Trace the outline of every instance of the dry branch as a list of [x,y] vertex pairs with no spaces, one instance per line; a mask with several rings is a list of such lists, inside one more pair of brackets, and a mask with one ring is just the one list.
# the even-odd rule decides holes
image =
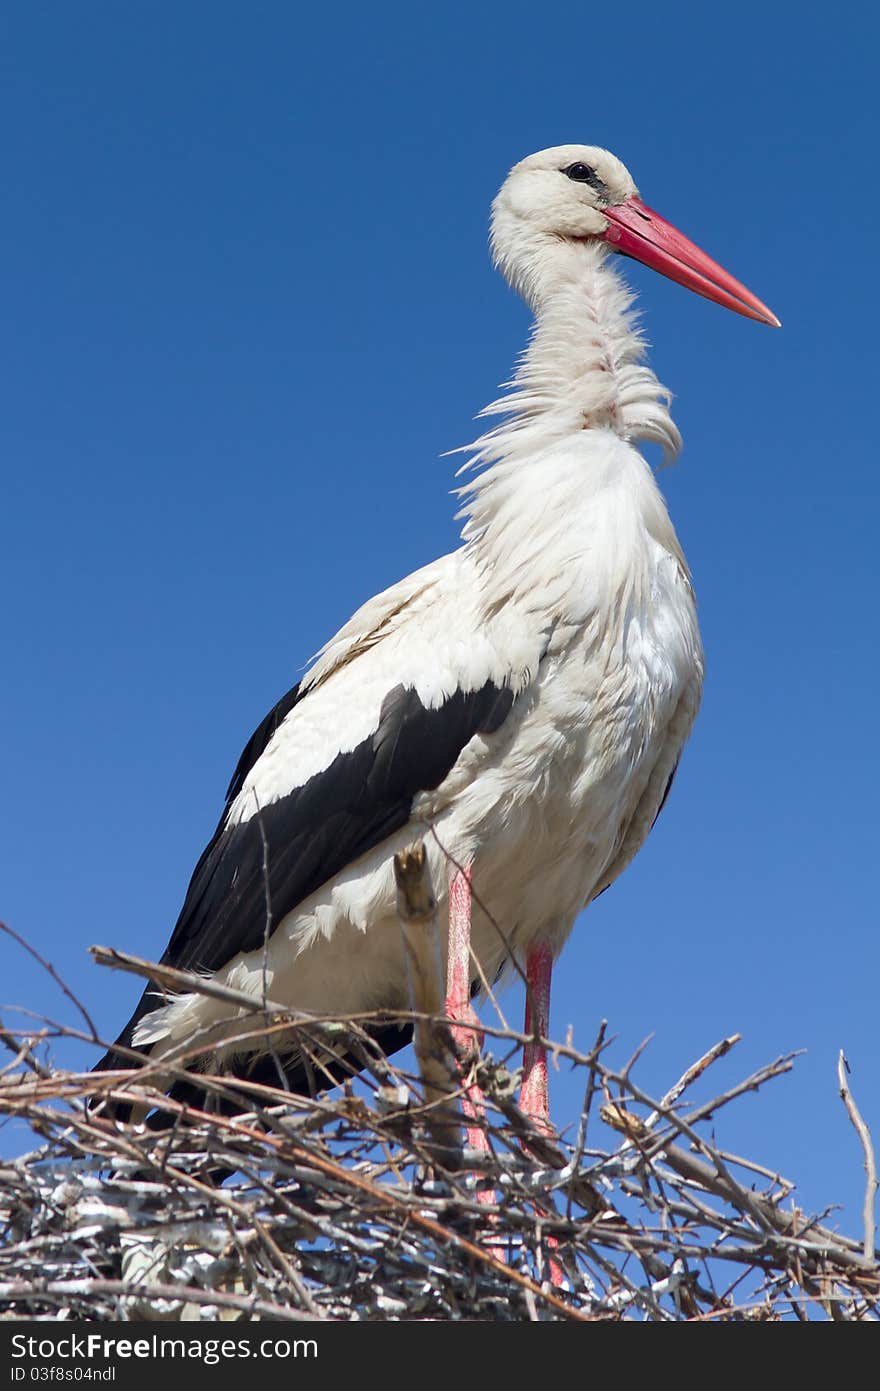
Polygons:
[[[491,1156],[467,1155],[467,1167],[441,1168],[425,1118],[429,1108],[420,1079],[388,1064],[389,1081],[313,1101],[254,1086],[253,1114],[230,1119],[166,1103],[182,1123],[163,1133],[87,1115],[78,1100],[91,1083],[87,1076],[59,1073],[50,1082],[29,1064],[34,1050],[23,1038],[19,1064],[0,1078],[0,1112],[27,1119],[44,1140],[42,1147],[0,1168],[0,1311],[18,1316],[94,1318],[256,1318],[701,1319],[783,1318],[796,1307],[852,1320],[880,1317],[880,1270],[857,1244],[803,1213],[783,1208],[775,1177],[763,1192],[735,1175],[739,1161],[725,1159],[672,1103],[657,1103],[594,1055],[584,1091],[623,1092],[605,1111],[612,1127],[606,1149],[536,1133],[516,1105],[510,1073],[488,1056],[479,1068],[493,1144]],[[548,1235],[567,1282],[561,1291],[546,1284]],[[767,1085],[791,1064],[783,1058],[730,1092]],[[236,1178],[220,1188],[208,1176],[219,1167],[235,1170]],[[119,1078],[114,1093],[129,1094],[140,1085],[133,1070],[127,1086]],[[712,1100],[713,1121],[733,1097],[723,1095]],[[694,1132],[701,1152],[695,1155],[679,1141]],[[477,1201],[478,1188],[495,1190],[494,1204]],[[631,1141],[624,1151],[614,1144],[615,1131]]]
[[443,1014],[442,968],[435,899],[424,844],[420,843],[395,855],[394,868],[398,894],[398,913],[403,936],[412,1007],[416,1017],[414,1028],[414,1050],[422,1082],[426,1107],[424,1120],[438,1158],[454,1165],[454,1152],[460,1142],[459,1117],[449,1099],[457,1089],[457,1071],[454,1044]]
[[[636,1080],[641,1047],[619,1072],[609,1065],[604,1021],[590,1053],[546,1041],[583,1079],[584,1112],[572,1135],[538,1130],[517,1105],[517,1076],[508,1069],[524,1035],[484,1024],[490,1048],[476,1064],[491,1152],[460,1151],[459,1078],[441,1007],[434,903],[424,857],[416,849],[398,858],[399,911],[410,967],[413,1009],[399,1017],[414,1024],[418,1075],[383,1057],[368,1034],[372,1016],[333,1020],[293,1014],[268,1001],[225,990],[224,999],[241,1025],[241,1038],[294,1031],[319,1080],[329,1052],[355,1056],[352,1081],[311,1099],[262,1084],[234,1082],[235,1095],[251,1109],[233,1117],[176,1103],[157,1088],[156,1067],[130,1051],[132,1067],[96,1076],[48,1069],[44,1049],[53,1037],[95,1039],[87,1013],[77,1001],[87,1032],[40,1019],[0,1033],[8,1057],[0,1071],[0,1114],[26,1121],[43,1143],[0,1168],[0,1316],[90,1319],[345,1319],[613,1320],[880,1319],[880,1281],[871,1208],[866,1198],[864,1242],[841,1234],[791,1203],[792,1186],[760,1159],[735,1157],[714,1138],[739,1096],[769,1086],[794,1065],[793,1055],[780,1058],[709,1099],[691,1100],[692,1090],[737,1040],[725,1038],[692,1064],[657,1101]],[[164,1129],[108,1120],[83,1104],[95,1092],[160,1107],[175,1121]],[[216,984],[101,948],[97,958],[171,988],[218,993]],[[870,1138],[842,1072],[841,1091],[862,1143],[871,1199],[877,1179]],[[198,1072],[199,1087],[212,1105],[232,1096],[230,1078]],[[197,1038],[161,1070],[181,1072],[199,1055]],[[549,1239],[565,1285],[549,1283]],[[220,1170],[234,1175],[220,1187],[212,1177]]]
[[870,1259],[875,1247],[875,1235],[876,1227],[874,1215],[874,1206],[878,1185],[876,1161],[870,1132],[856,1105],[847,1078],[849,1066],[842,1048],[839,1053],[838,1066],[838,1075],[840,1094],[863,1148],[866,1177],[866,1188],[863,1211],[864,1229],[865,1234],[863,1250],[866,1258]]

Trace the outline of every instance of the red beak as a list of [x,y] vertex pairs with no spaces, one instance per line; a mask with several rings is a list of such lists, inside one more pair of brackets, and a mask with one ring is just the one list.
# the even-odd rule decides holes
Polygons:
[[634,258],[698,294],[745,316],[778,328],[782,324],[768,307],[666,220],[644,205],[636,195],[620,204],[603,208],[602,213],[610,223],[603,237],[616,251]]

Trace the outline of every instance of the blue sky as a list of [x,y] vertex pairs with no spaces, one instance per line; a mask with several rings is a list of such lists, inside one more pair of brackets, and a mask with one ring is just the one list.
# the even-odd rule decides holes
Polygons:
[[[863,1188],[860,1150],[835,1091],[837,1048],[848,1051],[856,1096],[880,1138],[876,869],[878,485],[871,430],[876,379],[875,15],[843,8],[828,25],[800,6],[739,4],[731,15],[687,4],[439,6],[435,19],[409,5],[49,4],[5,9],[0,21],[0,115],[6,139],[0,457],[3,477],[0,915],[53,960],[111,1036],[126,1017],[138,985],[92,967],[85,948],[97,940],[155,956],[163,949],[239,750],[257,721],[358,602],[456,543],[450,449],[474,436],[473,416],[506,377],[528,330],[528,313],[491,270],[486,251],[487,206],[510,164],[532,150],[570,140],[607,145],[626,161],[647,200],[766,300],[785,322],[778,333],[733,316],[630,263],[659,377],[673,389],[686,451],[662,482],[696,582],[709,666],[704,706],[667,809],[636,863],[578,924],[557,977],[552,1029],[586,1046],[607,1016],[621,1064],[647,1033],[655,1037],[639,1068],[643,1086],[658,1093],[715,1040],[738,1029],[745,1040],[710,1078],[717,1088],[786,1049],[807,1049],[794,1074],[723,1116],[725,1147],[761,1158],[795,1179],[807,1207],[843,1204],[842,1225],[858,1231]],[[3,940],[3,997],[72,1021],[70,1007],[31,962]],[[552,1079],[556,1120],[576,1117],[581,1080]]]

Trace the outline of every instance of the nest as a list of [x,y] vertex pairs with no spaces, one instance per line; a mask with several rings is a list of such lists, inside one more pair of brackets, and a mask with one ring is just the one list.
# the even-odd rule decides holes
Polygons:
[[[738,1035],[719,1041],[657,1099],[638,1085],[638,1052],[621,1071],[607,1064],[608,1034],[604,1022],[589,1053],[547,1041],[555,1062],[581,1074],[584,1100],[578,1126],[565,1134],[536,1124],[517,1104],[519,1076],[513,1065],[526,1036],[486,1026],[483,1046],[461,1056],[439,1011],[416,1008],[403,1017],[415,1026],[416,1064],[412,1071],[384,1057],[370,1036],[370,1019],[310,1020],[237,996],[243,1035],[284,1030],[312,1060],[319,1088],[328,1058],[353,1057],[357,1076],[315,1098],[199,1072],[205,1110],[167,1100],[149,1059],[101,1076],[54,1070],[44,1062],[48,1042],[59,1034],[98,1041],[83,1005],[84,1029],[44,1022],[0,1033],[10,1055],[0,1074],[0,1115],[25,1119],[42,1142],[31,1152],[0,1167],[0,1315],[17,1318],[96,1320],[749,1320],[880,1319],[880,1277],[872,1218],[876,1173],[870,1138],[853,1100],[841,1059],[841,1093],[862,1141],[867,1175],[863,1237],[856,1241],[825,1226],[826,1215],[801,1212],[792,1201],[793,1185],[765,1165],[723,1152],[715,1138],[728,1107],[789,1071],[795,1057],[783,1056],[707,1101],[693,1102],[692,1085],[737,1043]],[[162,1127],[108,1119],[85,1103],[98,1090],[115,1100],[164,1109]],[[175,987],[181,974],[103,949],[98,959]],[[416,896],[401,920],[418,959],[418,922],[431,920],[432,902]],[[460,1106],[478,1084],[483,1103],[464,1127]],[[430,972],[415,969],[415,1004],[431,993]],[[187,976],[187,988],[211,990],[210,984]]]

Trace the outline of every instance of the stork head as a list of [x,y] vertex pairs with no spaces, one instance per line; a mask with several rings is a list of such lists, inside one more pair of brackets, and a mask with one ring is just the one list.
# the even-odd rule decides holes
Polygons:
[[511,170],[492,207],[492,245],[494,260],[510,282],[532,302],[541,298],[539,287],[554,283],[554,273],[563,274],[570,261],[565,248],[591,244],[637,259],[702,296],[760,322],[779,327],[778,318],[756,297],[673,226],[641,201],[634,180],[622,162],[608,151],[594,146],[564,145],[543,150],[524,159]]

